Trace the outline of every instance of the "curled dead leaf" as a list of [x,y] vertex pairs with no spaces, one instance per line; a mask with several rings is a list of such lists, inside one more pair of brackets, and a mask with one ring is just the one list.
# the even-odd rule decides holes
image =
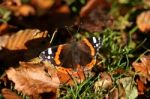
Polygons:
[[29,41],[35,39],[42,38],[46,38],[47,36],[47,31],[41,32],[40,30],[36,29],[28,29],[24,30],[21,30],[16,33],[11,35],[8,40],[6,46],[3,48],[6,48],[10,50],[16,50],[27,49],[26,45],[25,44]]
[[119,94],[119,99],[135,99],[138,95],[138,91],[136,86],[135,85],[134,81],[132,77],[123,77],[125,78],[118,79],[117,82]]
[[150,80],[150,55],[146,55],[148,56],[143,56],[140,58],[141,62],[133,62],[132,65],[133,67],[140,77],[140,78],[143,82],[144,83],[146,84],[148,79],[149,82]]
[[41,9],[47,9],[52,7],[52,6],[55,2],[55,0],[31,0],[31,5],[32,3],[35,7],[36,5],[36,8]]
[[67,5],[63,5],[56,9],[56,12],[61,13],[67,14],[70,13],[70,10],[68,6]]
[[119,95],[118,91],[119,93],[118,88],[113,88],[109,93],[107,97],[109,97],[106,99],[119,99]]
[[103,9],[99,6],[96,7],[85,17],[79,19],[75,24],[79,25],[82,21],[81,29],[92,32],[97,32],[97,31],[99,32],[106,28],[107,27],[112,27],[113,23],[113,19],[114,20],[112,16],[110,15]]
[[0,62],[1,62],[6,66],[2,68],[8,68],[6,67],[12,65],[16,65],[20,62],[19,61],[29,60],[38,56],[40,52],[44,50],[44,49],[48,47],[49,43],[47,37],[47,31],[43,31],[43,32],[37,29],[24,29],[26,30],[21,30],[15,33],[8,33],[0,36],[0,42],[1,40],[0,47],[3,49],[0,52]]
[[17,16],[25,16],[34,15],[35,14],[35,10],[32,6],[28,5],[24,5],[26,4],[22,5],[13,10],[14,14]]
[[7,30],[9,26],[7,23],[2,23],[4,24],[0,24],[0,35],[3,34],[3,31]]
[[19,97],[16,93],[11,91],[10,89],[9,89],[6,88],[2,89],[2,94],[5,99],[21,99],[21,97]]
[[78,68],[78,69],[79,70],[75,71],[72,69],[68,69],[61,67],[57,67],[57,74],[59,78],[61,83],[64,84],[70,85],[74,85],[74,82],[79,83],[83,82],[85,80],[85,76],[84,71],[82,68]]
[[95,82],[94,86],[95,92],[98,92],[101,88],[104,89],[110,89],[112,87],[113,83],[111,77],[108,73],[104,72],[103,73],[102,72],[100,76],[100,80],[96,81],[98,82]]
[[150,31],[150,20],[149,22],[150,16],[150,11],[149,10],[147,11],[142,12],[140,15],[138,15],[136,22],[138,27],[142,32],[146,32]]
[[143,3],[149,7],[150,7],[150,0],[143,0]]
[[6,46],[9,36],[7,35],[2,35],[4,36],[0,36],[0,43],[1,41],[0,46],[0,50],[2,50],[2,48]]
[[135,81],[137,82],[137,86],[139,94],[144,94],[144,92],[146,88],[142,81],[138,79]]
[[31,96],[35,97],[33,96],[37,97],[37,95],[45,93],[52,93],[56,94],[56,91],[59,86],[60,82],[56,72],[55,70],[51,68],[47,68],[42,65],[44,64],[35,64],[24,62],[20,63],[21,66],[20,67],[15,69],[11,67],[12,68],[9,68],[6,72],[7,75],[9,80],[12,80],[15,84],[15,89],[22,92],[27,95]]
[[9,6],[13,6],[13,5],[17,6],[21,6],[22,5],[21,0],[4,0],[3,3],[3,5]]
[[80,12],[80,17],[84,17],[88,15],[92,10],[98,6],[101,6],[99,7],[104,8],[109,7],[108,1],[107,3],[105,0],[88,0],[87,4],[83,7],[82,8]]
[[25,4],[22,4],[22,1],[20,0],[7,0],[3,2],[2,6],[6,8],[11,11],[13,15],[18,16],[25,16],[34,15],[35,14],[35,10],[33,6],[32,8],[32,6],[28,4],[29,5]]

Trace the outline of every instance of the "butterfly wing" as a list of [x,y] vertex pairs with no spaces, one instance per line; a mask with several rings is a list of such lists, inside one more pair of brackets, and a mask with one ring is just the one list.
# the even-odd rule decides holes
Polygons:
[[69,65],[71,65],[72,62],[73,64],[72,54],[71,56],[72,51],[71,53],[71,48],[72,44],[62,44],[57,46],[56,46],[48,48],[48,49],[40,53],[39,57],[43,60],[41,61],[46,61],[50,62],[50,63],[55,65],[56,66],[71,67],[73,67]]
[[47,49],[41,52],[39,56],[40,58],[41,59],[43,60],[41,61],[47,61],[51,63],[51,64],[55,64],[54,58],[57,50],[59,48],[56,46],[52,47],[50,47]]
[[60,56],[61,66],[69,68],[73,68],[73,69],[77,67],[78,65],[83,66],[87,66],[87,65],[91,66],[95,64],[95,61],[94,62],[93,64],[93,59],[95,60],[96,56],[96,55],[100,48],[102,44],[101,38],[99,37],[93,37],[91,38],[86,38],[78,42],[74,42],[70,44],[65,44],[61,52]]
[[98,54],[97,53],[102,46],[102,38],[101,37],[97,37],[93,36],[94,37],[88,38],[87,39],[94,48],[96,53],[94,54]]
[[63,44],[55,47],[51,47],[46,50],[42,52],[41,53],[39,56],[42,60],[46,60],[50,62],[55,65],[69,68],[76,68],[77,65],[83,66],[87,66],[85,65],[90,64],[96,55],[96,54],[99,50],[99,48],[100,48],[102,44],[101,43],[101,38],[93,37],[91,38],[86,38],[82,40],[79,42],[75,42],[68,44]]
[[102,44],[101,38],[99,37],[93,37],[91,38],[86,38],[82,40],[78,43],[78,49],[80,50],[78,50],[80,54],[80,63],[78,64],[82,64],[80,65],[85,66],[89,64],[90,65],[94,65],[90,62],[94,62],[93,61],[96,57],[96,55],[98,52]]

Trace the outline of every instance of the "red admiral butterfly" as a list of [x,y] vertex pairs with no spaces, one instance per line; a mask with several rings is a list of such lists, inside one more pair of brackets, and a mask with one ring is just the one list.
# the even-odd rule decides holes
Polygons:
[[39,57],[44,61],[46,60],[52,64],[54,64],[54,66],[59,66],[67,68],[71,68],[75,69],[79,66],[85,67],[89,69],[90,69],[95,65],[96,61],[96,57],[97,53],[99,50],[102,44],[102,41],[100,37],[93,37],[89,38],[85,38],[82,40],[78,42],[74,42],[63,44],[57,46],[53,46],[44,51],[40,53]]

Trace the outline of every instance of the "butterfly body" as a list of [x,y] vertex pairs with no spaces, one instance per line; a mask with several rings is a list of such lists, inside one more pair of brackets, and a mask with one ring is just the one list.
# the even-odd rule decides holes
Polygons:
[[79,66],[88,67],[89,65],[90,69],[95,63],[95,61],[97,53],[99,50],[102,44],[101,38],[99,37],[93,37],[91,38],[85,38],[82,40],[78,42],[72,41],[74,42],[59,45],[57,46],[53,46],[44,51],[40,53],[39,57],[43,60],[46,60],[52,64],[54,64],[54,66],[59,66],[67,68],[71,68],[76,69],[78,65]]

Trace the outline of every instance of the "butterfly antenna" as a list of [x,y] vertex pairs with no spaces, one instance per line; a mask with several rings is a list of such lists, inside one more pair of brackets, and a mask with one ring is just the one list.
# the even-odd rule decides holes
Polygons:
[[81,27],[82,23],[81,21],[77,27],[77,29],[76,34],[77,32],[78,34]]
[[51,44],[58,30],[57,28],[56,28],[52,35],[51,39],[49,44]]
[[82,23],[81,21],[77,29],[77,33],[78,33],[81,27]]
[[65,27],[67,31],[71,37],[72,40],[73,38],[73,37],[70,30],[68,26],[65,26]]

